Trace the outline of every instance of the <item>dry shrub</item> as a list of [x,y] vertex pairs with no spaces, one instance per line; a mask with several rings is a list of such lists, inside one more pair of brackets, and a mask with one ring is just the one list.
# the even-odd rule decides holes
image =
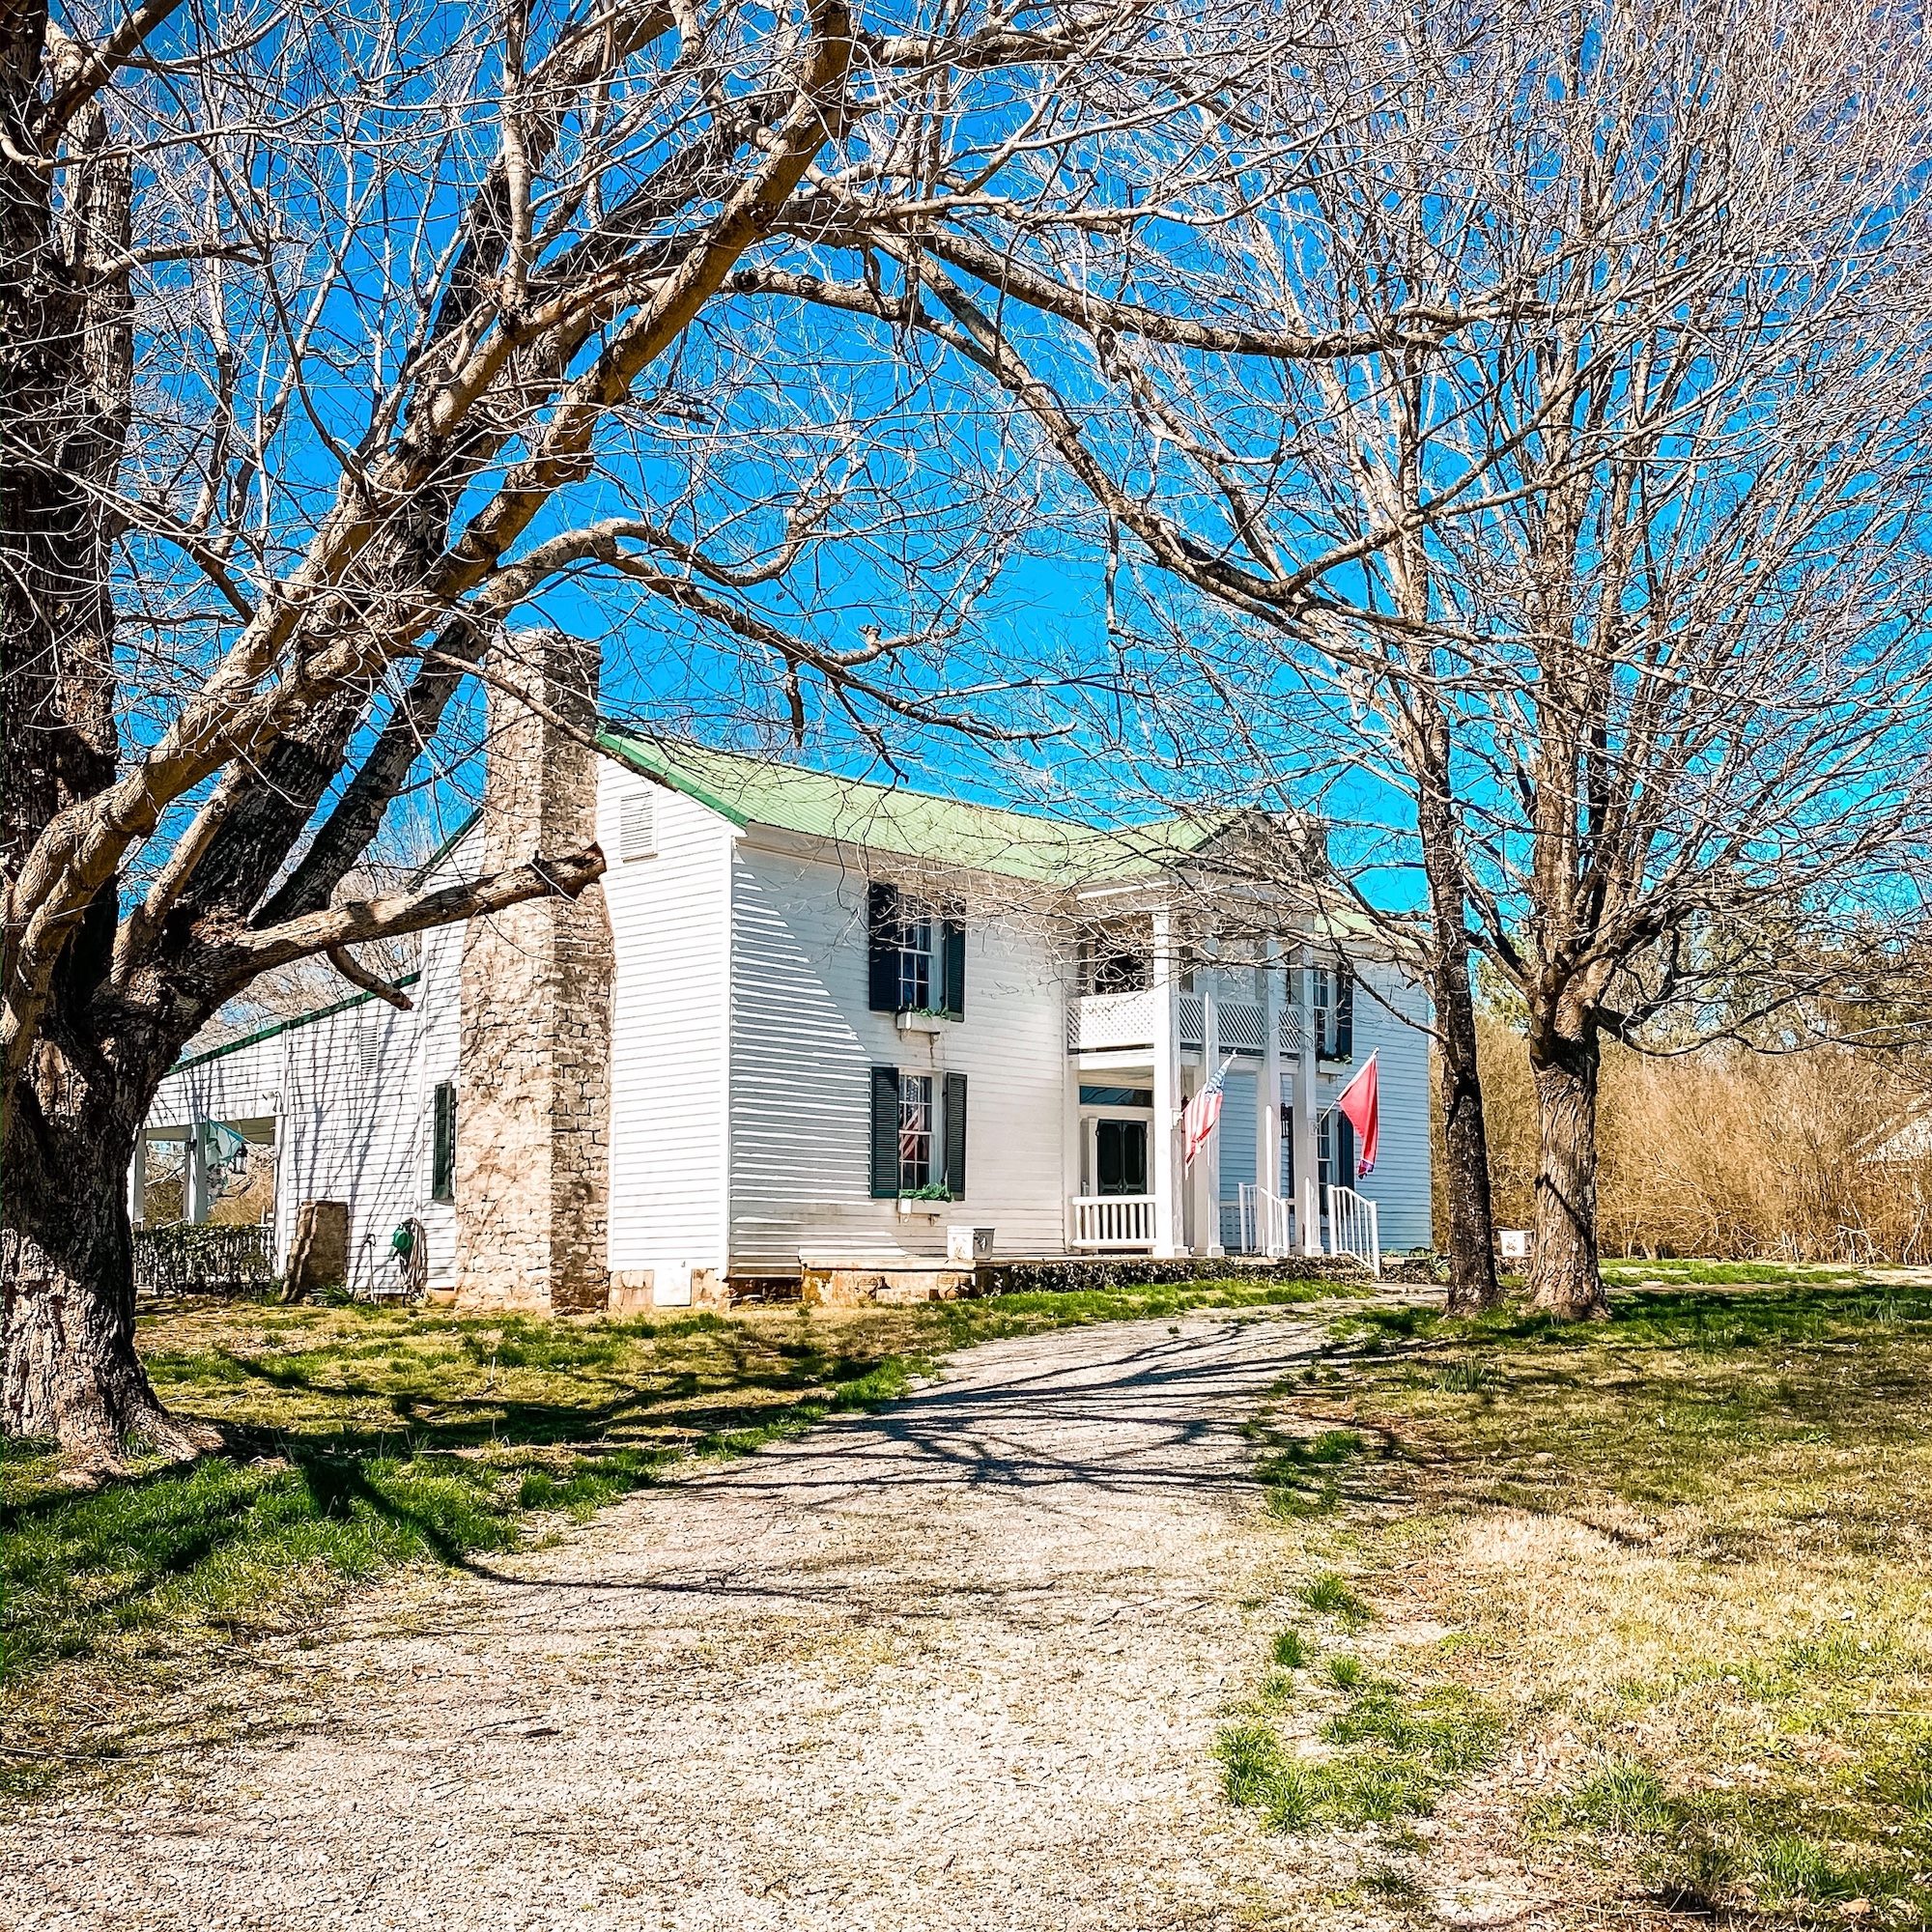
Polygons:
[[[1932,1158],[1877,1161],[1874,1150],[1924,1104],[1923,1087],[1895,1057],[1833,1048],[1769,1056],[1719,1045],[1674,1059],[1656,1059],[1612,1044],[1605,1048],[1601,1102],[1600,1228],[1606,1254],[1803,1260],[1932,1261]],[[1481,1022],[1482,1068],[1497,1222],[1503,1226],[1530,1226],[1539,1143],[1534,1094],[1520,1037],[1498,1016]]]

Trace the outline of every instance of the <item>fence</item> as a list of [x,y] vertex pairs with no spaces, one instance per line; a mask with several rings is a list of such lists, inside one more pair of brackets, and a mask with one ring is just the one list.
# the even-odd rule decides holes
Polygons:
[[273,1229],[266,1224],[229,1225],[179,1222],[136,1230],[133,1238],[134,1282],[137,1293],[163,1294],[201,1293],[237,1293],[268,1288],[274,1279]]

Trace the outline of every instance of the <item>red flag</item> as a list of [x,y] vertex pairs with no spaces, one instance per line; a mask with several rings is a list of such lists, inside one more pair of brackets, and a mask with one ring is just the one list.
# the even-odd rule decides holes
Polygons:
[[1367,1176],[1375,1167],[1378,1138],[1378,1093],[1376,1052],[1372,1052],[1367,1062],[1338,1096],[1336,1104],[1354,1128],[1357,1141],[1355,1171],[1358,1176]]

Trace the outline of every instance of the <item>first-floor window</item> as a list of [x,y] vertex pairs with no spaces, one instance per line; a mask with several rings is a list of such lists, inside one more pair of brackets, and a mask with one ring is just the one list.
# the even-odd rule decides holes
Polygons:
[[902,1073],[899,1080],[899,1138],[898,1142],[899,1190],[903,1193],[924,1189],[932,1183],[934,1128],[933,1081],[929,1074]]
[[431,1198],[438,1203],[453,1203],[456,1141],[456,1087],[451,1081],[436,1084],[434,1094]]

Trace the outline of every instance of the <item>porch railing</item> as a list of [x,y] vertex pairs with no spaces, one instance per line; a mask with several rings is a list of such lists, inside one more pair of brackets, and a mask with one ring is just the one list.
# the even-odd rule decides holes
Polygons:
[[1257,1183],[1240,1183],[1238,1190],[1238,1210],[1241,1252],[1279,1260],[1294,1251],[1293,1203]]
[[1380,1258],[1377,1204],[1351,1189],[1329,1184],[1326,1191],[1329,1253],[1352,1258],[1367,1267],[1375,1278],[1380,1279]]
[[[1150,1047],[1153,1044],[1157,994],[1152,988],[1135,991],[1079,996],[1068,1002],[1066,1011],[1066,1046],[1071,1053]],[[1232,1001],[1216,1003],[1217,1053],[1260,1056],[1264,1052],[1266,1014],[1259,1005]],[[1203,1046],[1204,1007],[1199,995],[1181,995],[1177,1001],[1177,1029],[1181,1046],[1198,1050]],[[1298,1057],[1304,1034],[1302,1017],[1296,1009],[1284,1009],[1278,1015],[1279,1051],[1285,1060]]]
[[1151,989],[1119,993],[1083,995],[1069,1002],[1067,1009],[1067,1047],[1069,1052],[1151,1046],[1154,1037],[1155,995]]
[[[1264,1049],[1265,1024],[1264,1009],[1258,1006],[1236,1002],[1216,1002],[1217,1053],[1261,1055]],[[1179,1043],[1186,1048],[1201,1049],[1205,1028],[1204,1003],[1198,995],[1182,995],[1176,1004]]]
[[1076,1250],[1152,1248],[1154,1240],[1154,1198],[1151,1195],[1110,1195],[1073,1198],[1069,1204],[1071,1223],[1069,1245]]

